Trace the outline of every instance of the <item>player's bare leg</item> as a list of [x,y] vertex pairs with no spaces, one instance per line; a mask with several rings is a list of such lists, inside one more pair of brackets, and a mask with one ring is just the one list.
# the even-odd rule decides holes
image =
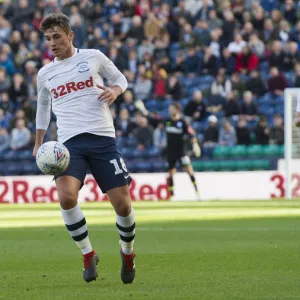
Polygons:
[[135,277],[135,265],[134,258],[135,256],[133,247],[134,243],[135,233],[135,217],[133,208],[131,206],[131,199],[129,194],[129,190],[127,185],[118,187],[111,189],[107,191],[108,196],[115,210],[116,214],[116,225],[118,229],[120,234],[120,238],[121,250],[120,252],[122,261],[121,276],[123,283],[132,283]]
[[169,175],[168,180],[168,185],[169,193],[170,195],[169,200],[173,200],[172,199],[174,196],[174,183],[173,176],[174,176],[176,172],[176,168],[173,168],[168,171]]
[[62,214],[65,223],[68,230],[81,252],[83,256],[84,263],[84,267],[83,276],[85,281],[88,282],[95,280],[98,276],[96,268],[99,259],[95,252],[94,252],[88,236],[88,232],[85,218],[80,208],[77,203],[78,193],[80,189],[81,185],[80,181],[74,177],[70,176],[61,176],[56,179],[56,183],[58,195],[60,202]]
[[198,198],[199,201],[200,199],[200,197],[197,185],[196,179],[194,175],[194,171],[192,166],[193,165],[189,164],[185,166],[183,166],[184,171],[189,174],[190,178],[192,182]]

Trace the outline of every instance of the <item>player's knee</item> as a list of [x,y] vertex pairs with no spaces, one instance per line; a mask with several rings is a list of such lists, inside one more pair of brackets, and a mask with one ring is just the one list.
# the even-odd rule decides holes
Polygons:
[[66,190],[59,192],[58,196],[59,198],[60,204],[63,210],[64,209],[71,209],[75,207],[77,203],[77,197],[73,192]]
[[125,196],[122,197],[118,200],[120,201],[115,202],[115,208],[114,206],[116,213],[120,216],[121,216],[125,217],[129,215],[131,211],[131,202],[129,197]]

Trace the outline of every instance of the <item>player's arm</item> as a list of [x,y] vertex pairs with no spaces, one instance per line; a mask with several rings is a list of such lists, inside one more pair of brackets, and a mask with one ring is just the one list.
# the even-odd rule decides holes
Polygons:
[[99,100],[106,102],[110,105],[116,100],[118,96],[122,94],[127,88],[128,84],[125,77],[118,69],[109,58],[99,51],[97,51],[98,58],[99,62],[99,73],[102,77],[107,79],[108,81],[112,83],[112,87],[106,87],[97,85],[103,92],[99,95]]
[[195,156],[195,157],[199,158],[201,155],[201,149],[199,145],[198,140],[196,136],[196,134],[193,128],[185,122],[184,130],[186,134],[187,134],[191,137],[192,149]]
[[37,80],[37,87],[38,93],[37,102],[36,123],[36,131],[35,144],[33,152],[33,156],[37,156],[36,155],[38,149],[42,144],[48,127],[50,122],[51,103],[50,100],[49,93],[46,87],[44,86],[40,75],[38,73]]

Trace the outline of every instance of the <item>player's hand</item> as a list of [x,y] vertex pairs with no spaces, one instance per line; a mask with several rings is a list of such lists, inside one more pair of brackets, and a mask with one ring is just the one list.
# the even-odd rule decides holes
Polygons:
[[32,155],[34,156],[32,157],[36,157],[37,152],[39,148],[41,145],[35,145],[33,151]]
[[101,86],[97,84],[97,87],[103,91],[99,96],[98,99],[101,101],[106,102],[109,106],[116,100],[120,93],[119,93],[117,89],[113,87],[109,87]]

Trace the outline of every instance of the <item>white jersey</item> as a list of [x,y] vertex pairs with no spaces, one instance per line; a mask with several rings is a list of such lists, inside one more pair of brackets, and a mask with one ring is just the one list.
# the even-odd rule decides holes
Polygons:
[[91,133],[97,135],[115,137],[115,132],[112,118],[108,104],[101,101],[98,98],[102,91],[96,85],[103,85],[103,78],[105,78],[113,84],[120,86],[123,93],[127,87],[127,81],[125,77],[107,57],[98,50],[92,49],[75,49],[73,56],[63,60],[55,60],[41,68],[37,77],[38,96],[37,105],[36,128],[47,130],[50,121],[51,101],[52,103],[52,109],[57,118],[58,136],[58,140],[62,143],[76,135],[83,133]]

